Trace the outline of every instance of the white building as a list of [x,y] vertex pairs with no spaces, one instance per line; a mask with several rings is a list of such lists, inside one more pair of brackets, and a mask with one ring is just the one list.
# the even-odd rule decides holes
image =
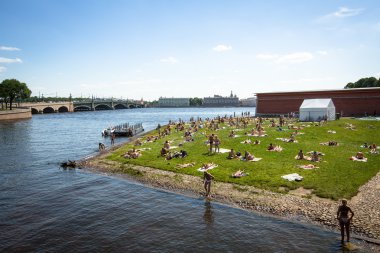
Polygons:
[[189,107],[190,105],[190,98],[170,98],[160,97],[158,101],[159,107]]
[[333,103],[332,99],[304,99],[304,100],[299,110],[300,115],[299,116],[300,121],[319,121],[323,119],[331,120],[335,120],[335,107]]
[[240,99],[241,106],[246,107],[256,107],[256,97],[249,97],[251,98],[244,99]]

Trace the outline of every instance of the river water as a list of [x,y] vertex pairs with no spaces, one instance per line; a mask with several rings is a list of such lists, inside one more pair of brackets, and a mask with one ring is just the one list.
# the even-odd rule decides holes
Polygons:
[[[141,109],[34,115],[32,119],[26,120],[0,122],[0,251],[9,252],[168,252],[340,252],[344,251],[339,244],[339,234],[313,226],[291,222],[264,216],[212,202],[208,202],[201,198],[192,198],[147,187],[125,179],[79,170],[63,170],[59,168],[59,163],[68,159],[75,160],[96,153],[99,141],[109,145],[109,139],[105,140],[100,136],[101,130],[109,126],[127,122],[134,123],[142,122],[146,130],[152,130],[158,123],[165,124],[169,119],[176,120],[180,119],[187,120],[193,116],[202,118],[250,111],[254,115],[254,108],[224,108],[212,109],[208,108],[166,109],[148,108]],[[116,142],[127,141],[117,137]],[[367,251],[363,247],[360,252]]]

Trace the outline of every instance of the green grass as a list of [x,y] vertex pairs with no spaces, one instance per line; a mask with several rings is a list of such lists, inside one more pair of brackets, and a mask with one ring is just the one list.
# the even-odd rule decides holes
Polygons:
[[[296,136],[297,143],[286,143],[275,139],[279,137],[288,138],[293,130],[278,132],[276,128],[268,127],[269,121],[263,123],[268,137],[254,137],[244,136],[245,131],[249,132],[253,125],[249,125],[246,130],[237,132],[241,136],[236,138],[227,137],[231,129],[228,125],[220,125],[226,128],[218,131],[207,130],[207,136],[212,133],[217,134],[221,140],[221,148],[233,148],[243,154],[247,150],[256,156],[264,159],[257,162],[248,162],[237,160],[230,160],[226,159],[227,154],[208,154],[208,147],[204,144],[207,139],[202,133],[205,129],[202,129],[194,135],[195,142],[186,142],[182,148],[188,152],[188,156],[183,159],[173,159],[168,161],[158,155],[166,139],[174,142],[170,145],[177,146],[183,139],[183,132],[177,132],[173,129],[172,134],[152,143],[145,143],[141,148],[152,148],[142,152],[142,156],[137,159],[126,159],[122,157],[125,152],[133,147],[133,143],[127,144],[112,153],[106,158],[124,164],[134,164],[202,177],[203,173],[196,171],[204,162],[214,162],[219,166],[209,171],[215,176],[215,180],[222,182],[230,182],[242,185],[248,185],[277,192],[282,192],[301,187],[308,189],[313,189],[313,193],[321,197],[334,199],[349,198],[357,194],[359,187],[375,176],[380,169],[380,155],[369,154],[368,149],[359,148],[364,142],[380,144],[380,121],[367,121],[345,118],[339,120],[329,122],[323,126],[310,126],[298,131],[306,134]],[[312,163],[304,160],[300,161],[294,159],[300,149],[306,152],[315,150],[325,153],[320,163],[313,163],[320,168],[312,170],[304,170],[297,167],[299,165]],[[297,173],[305,178],[300,182],[290,182],[281,178],[281,175]],[[359,151],[363,151],[369,162],[355,162],[348,159],[354,155]],[[284,147],[282,152],[269,152],[265,150],[270,143]],[[250,175],[240,178],[232,178],[231,174],[242,168]],[[319,142],[326,142],[333,139],[339,143],[338,147],[320,146]],[[240,142],[247,139],[259,139],[262,143],[258,145],[248,144],[241,144]],[[176,164],[196,162],[195,167],[177,169]],[[356,131],[345,129],[346,123],[351,123],[356,127]],[[336,134],[327,133],[328,130],[335,130]],[[294,125],[304,125],[309,124],[300,122]],[[154,131],[148,134],[157,134]],[[132,173],[127,168],[126,172]]]

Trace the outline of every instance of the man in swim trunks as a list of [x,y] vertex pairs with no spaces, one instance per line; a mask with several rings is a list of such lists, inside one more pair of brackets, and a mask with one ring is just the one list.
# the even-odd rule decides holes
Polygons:
[[[347,206],[347,200],[343,199],[342,201],[342,205],[340,206],[339,207],[337,213],[337,218],[339,221],[340,228],[341,232],[341,242],[343,245],[344,241],[344,230],[346,230],[347,240],[348,243],[350,240],[350,236],[349,232],[350,226],[350,222],[352,219],[354,215],[353,211]],[[350,211],[351,215],[349,218],[348,214]]]
[[206,197],[209,197],[211,185],[211,182],[214,177],[210,173],[205,170],[204,173],[204,188],[206,192]]

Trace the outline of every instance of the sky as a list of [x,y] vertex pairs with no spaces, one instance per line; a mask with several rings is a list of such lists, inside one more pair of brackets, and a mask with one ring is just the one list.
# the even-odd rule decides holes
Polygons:
[[0,80],[14,78],[27,84],[32,91],[32,96],[91,97],[156,100],[160,97],[207,97],[215,94],[227,96],[232,92],[241,98],[252,97],[255,93],[278,91],[341,89],[348,83],[364,77],[380,77],[380,0],[347,1],[339,0],[268,0],[264,1],[242,0],[0,0]]

